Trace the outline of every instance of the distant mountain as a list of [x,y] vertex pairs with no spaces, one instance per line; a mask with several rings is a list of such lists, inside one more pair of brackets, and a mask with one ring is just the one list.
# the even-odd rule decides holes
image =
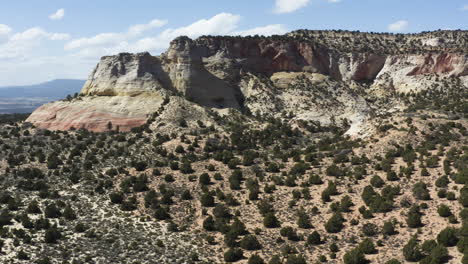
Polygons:
[[86,80],[59,79],[43,83],[26,86],[20,86],[0,87],[0,98],[29,98],[33,97],[50,98],[51,100],[65,98],[69,94],[73,94],[79,92],[83,86]]
[[59,79],[39,84],[26,86],[20,86],[0,87],[0,114],[21,113],[30,113],[40,106],[51,101],[65,98],[68,94],[72,95],[79,92],[83,86],[85,82],[84,80]]

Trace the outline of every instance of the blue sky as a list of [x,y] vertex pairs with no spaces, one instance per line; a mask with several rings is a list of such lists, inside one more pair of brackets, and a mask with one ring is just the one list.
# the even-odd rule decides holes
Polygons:
[[153,54],[159,54],[166,49],[170,40],[179,35],[187,35],[194,38],[204,34],[218,35],[280,34],[297,29],[340,29],[382,32],[416,32],[441,29],[468,29],[468,0],[249,0],[225,1],[216,0],[174,0],[170,1],[144,0],[121,1],[113,0],[48,0],[8,1],[8,5],[4,4],[0,10],[0,86],[30,84],[60,78],[76,78],[85,79],[101,56],[126,51],[130,52],[149,51]]

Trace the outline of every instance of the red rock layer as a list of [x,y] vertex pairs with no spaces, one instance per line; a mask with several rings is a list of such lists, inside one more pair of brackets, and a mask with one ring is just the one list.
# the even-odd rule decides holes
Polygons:
[[87,108],[81,108],[70,106],[56,106],[48,104],[40,107],[28,118],[27,122],[31,122],[37,127],[41,129],[56,130],[64,130],[79,129],[83,128],[95,132],[103,132],[108,131],[108,124],[111,122],[113,130],[125,131],[129,131],[131,128],[140,126],[146,123],[147,118],[139,116],[125,116],[113,113],[102,112]]
[[445,74],[450,73],[456,69],[456,65],[460,65],[462,68],[458,74],[460,76],[468,74],[468,65],[462,65],[465,63],[461,60],[465,59],[463,57],[457,54],[453,54],[443,53],[438,55],[430,54],[426,55],[422,64],[413,69],[408,75],[409,76],[424,74]]

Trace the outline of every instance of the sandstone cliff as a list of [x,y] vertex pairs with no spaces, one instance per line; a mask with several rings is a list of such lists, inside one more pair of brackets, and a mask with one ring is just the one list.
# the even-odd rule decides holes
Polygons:
[[[123,131],[145,123],[148,117],[159,109],[164,99],[172,95],[181,96],[191,104],[213,109],[232,108],[253,113],[284,117],[286,112],[291,120],[313,120],[325,123],[338,122],[345,119],[351,122],[353,134],[362,132],[375,112],[376,106],[369,103],[365,96],[370,93],[388,96],[388,90],[401,93],[422,90],[438,82],[427,76],[438,76],[442,78],[465,78],[468,74],[467,31],[448,31],[406,35],[377,34],[350,32],[297,31],[283,36],[263,37],[218,37],[204,36],[196,40],[180,37],[171,42],[170,48],[159,57],[152,56],[148,53],[132,54],[125,53],[114,56],[103,57],[90,76],[82,90],[79,98],[47,104],[39,108],[26,120],[41,128],[65,130],[72,128],[84,128],[95,131],[105,131],[109,122]],[[176,109],[183,103],[174,103],[170,106]]]

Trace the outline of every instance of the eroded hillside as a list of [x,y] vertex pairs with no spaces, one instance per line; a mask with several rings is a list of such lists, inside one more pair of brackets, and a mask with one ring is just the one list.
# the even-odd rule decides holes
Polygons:
[[[298,31],[283,36],[265,37],[202,37],[194,41],[184,37],[174,40],[169,50],[157,58],[147,53],[103,57],[78,97],[45,105],[26,119],[22,116],[0,116],[0,263],[222,263],[226,262],[283,264],[322,263],[468,263],[468,155],[467,139],[468,87],[466,56],[466,31],[431,32],[412,35],[393,35],[350,32]],[[350,42],[357,47],[349,50]]]

